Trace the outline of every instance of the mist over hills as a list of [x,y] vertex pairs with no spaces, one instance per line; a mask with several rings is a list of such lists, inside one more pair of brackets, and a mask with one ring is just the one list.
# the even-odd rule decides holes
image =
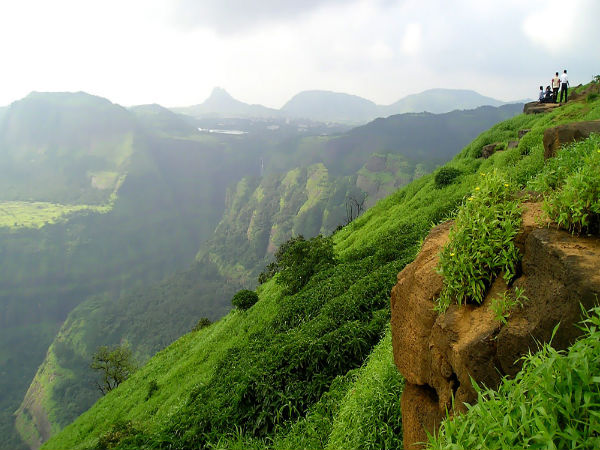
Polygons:
[[520,103],[520,101],[506,102],[484,96],[472,90],[456,89],[432,89],[416,94],[409,95],[390,105],[378,105],[371,101],[355,95],[322,90],[313,90],[303,91],[295,95],[279,110],[264,107],[260,105],[250,105],[234,99],[223,88],[215,88],[209,98],[199,105],[171,109],[174,111],[196,117],[207,117],[212,116],[229,118],[236,117],[279,117],[303,119],[325,122],[335,122],[353,124],[363,124],[380,117],[385,117],[396,114],[415,112],[445,113],[455,110],[471,109],[486,105],[498,106],[510,103]]

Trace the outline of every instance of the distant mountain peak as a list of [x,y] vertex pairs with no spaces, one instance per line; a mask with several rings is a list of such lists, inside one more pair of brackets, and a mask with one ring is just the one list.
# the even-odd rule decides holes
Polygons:
[[224,88],[218,87],[214,87],[209,98],[209,99],[220,100],[235,100]]

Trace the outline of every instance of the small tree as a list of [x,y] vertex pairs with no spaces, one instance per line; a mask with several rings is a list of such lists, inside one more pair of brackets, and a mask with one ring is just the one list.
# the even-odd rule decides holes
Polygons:
[[95,383],[103,395],[104,395],[118,386],[128,378],[136,369],[131,350],[126,346],[122,345],[118,345],[113,348],[106,346],[100,346],[93,355],[90,367],[94,370],[100,373],[101,381]]
[[233,296],[232,300],[232,304],[238,309],[243,311],[247,310],[255,304],[259,300],[258,296],[255,291],[245,290],[240,290]]

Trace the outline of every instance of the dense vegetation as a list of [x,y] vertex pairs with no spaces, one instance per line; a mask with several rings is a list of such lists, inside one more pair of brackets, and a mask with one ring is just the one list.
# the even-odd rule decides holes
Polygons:
[[[432,224],[454,214],[456,208],[476,193],[482,181],[481,173],[496,173],[512,186],[523,188],[544,170],[542,134],[547,126],[578,120],[600,119],[600,101],[573,102],[545,115],[519,116],[494,126],[467,146],[450,164],[461,172],[448,183],[436,184],[433,175],[426,175],[382,201],[359,218],[332,236],[335,263],[325,265],[293,294],[286,294],[284,285],[277,283],[278,275],[258,288],[259,301],[245,312],[232,312],[216,323],[183,337],[158,354],[121,386],[102,399],[90,410],[46,444],[46,448],[90,448],[101,442],[116,448],[141,447],[296,448],[333,448],[345,441],[362,448],[396,447],[400,446],[398,395],[403,387],[401,377],[393,371],[390,342],[386,336],[389,291],[399,270],[413,258]],[[520,140],[518,147],[499,152],[486,160],[479,159],[482,145],[516,139],[518,131],[525,128],[532,130]],[[531,394],[535,395],[536,384],[531,384]],[[596,145],[593,137],[586,145]]]

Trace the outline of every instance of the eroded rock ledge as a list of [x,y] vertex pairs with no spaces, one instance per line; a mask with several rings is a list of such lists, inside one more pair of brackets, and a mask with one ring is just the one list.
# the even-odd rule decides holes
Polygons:
[[519,358],[530,351],[536,351],[538,344],[549,340],[556,325],[561,323],[552,343],[557,348],[566,348],[582,333],[576,325],[581,320],[581,307],[590,308],[600,296],[600,239],[596,237],[580,237],[540,224],[540,204],[526,204],[523,216],[523,226],[516,240],[523,256],[521,275],[513,284],[523,289],[527,300],[522,307],[512,311],[505,325],[496,320],[490,306],[492,299],[503,293],[507,288],[502,278],[498,278],[490,288],[482,305],[451,306],[445,314],[439,315],[433,311],[435,299],[439,296],[443,283],[442,277],[435,272],[439,251],[447,241],[451,223],[445,223],[431,230],[418,257],[400,273],[391,297],[393,346],[395,363],[407,382],[402,398],[402,409],[405,449],[420,448],[419,442],[427,442],[426,430],[431,433],[435,431],[447,410],[451,410],[453,396],[457,410],[465,409],[463,403],[474,403],[477,397],[470,379],[490,387],[497,387],[503,375],[514,376],[520,369]]

